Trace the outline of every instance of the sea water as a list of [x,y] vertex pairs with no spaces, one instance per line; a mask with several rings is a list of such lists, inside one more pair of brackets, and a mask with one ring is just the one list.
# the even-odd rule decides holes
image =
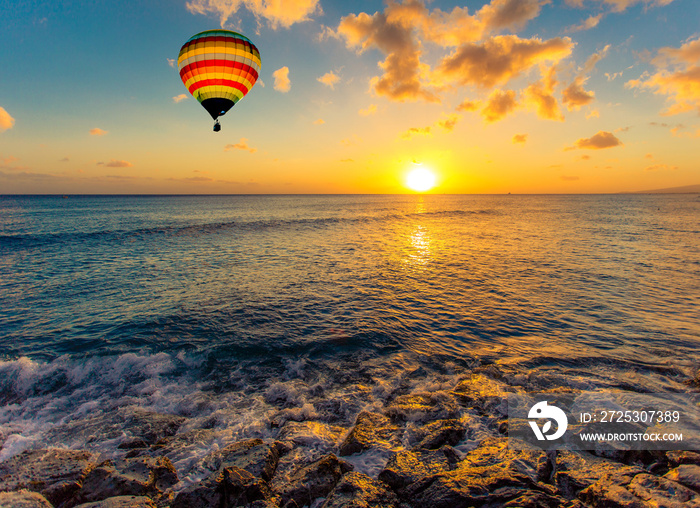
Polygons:
[[[182,478],[196,479],[196,462],[213,449],[246,437],[276,438],[285,421],[312,421],[349,428],[360,409],[379,409],[394,393],[448,389],[475,368],[495,364],[509,385],[537,391],[553,389],[624,390],[657,393],[687,391],[700,363],[700,203],[697,195],[494,195],[292,196],[3,196],[0,205],[0,461],[27,449],[55,446],[89,449],[111,455],[131,436],[123,411],[147,411],[185,416],[180,434],[206,428],[207,433],[168,452]],[[304,442],[307,455],[333,448],[335,443],[324,428],[310,425]],[[383,458],[365,457],[359,469],[375,473]]]

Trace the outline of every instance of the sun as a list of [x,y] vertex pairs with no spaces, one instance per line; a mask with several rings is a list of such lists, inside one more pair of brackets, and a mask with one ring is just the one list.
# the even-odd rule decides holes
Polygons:
[[428,191],[434,187],[436,182],[436,175],[429,169],[421,167],[417,167],[411,170],[406,176],[405,184],[409,188],[418,192],[424,192]]

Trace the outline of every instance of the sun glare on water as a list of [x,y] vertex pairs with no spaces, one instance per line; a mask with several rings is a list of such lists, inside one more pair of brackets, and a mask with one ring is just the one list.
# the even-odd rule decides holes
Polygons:
[[416,167],[407,174],[405,182],[406,186],[411,189],[418,192],[425,192],[433,188],[436,182],[436,176],[431,170],[421,167]]

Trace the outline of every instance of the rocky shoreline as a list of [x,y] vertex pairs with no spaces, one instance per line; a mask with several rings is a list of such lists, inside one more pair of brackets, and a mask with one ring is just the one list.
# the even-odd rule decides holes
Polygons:
[[[108,457],[94,451],[53,448],[23,451],[0,464],[0,507],[113,508],[193,508],[216,507],[285,508],[351,508],[568,507],[700,507],[700,453],[688,451],[627,452],[611,453],[518,451],[508,447],[504,394],[510,387],[489,370],[464,376],[455,386],[428,391],[392,394],[383,406],[360,409],[351,426],[313,417],[313,411],[294,411],[280,403],[280,411],[264,423],[274,437],[243,439],[217,445],[187,473],[176,470],[172,461],[183,444],[203,440],[209,429],[188,429],[185,416],[142,411],[129,414],[129,439],[122,440],[115,453]],[[358,457],[370,457],[379,464],[371,475],[357,470]],[[465,412],[478,415],[485,432],[476,432]],[[467,439],[473,446],[462,446]]]

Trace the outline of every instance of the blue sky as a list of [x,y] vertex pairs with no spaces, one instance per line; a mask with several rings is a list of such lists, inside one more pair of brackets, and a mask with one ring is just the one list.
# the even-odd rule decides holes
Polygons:
[[[5,2],[0,7],[2,54],[0,58],[0,193],[129,192],[406,192],[402,178],[415,160],[431,168],[437,176],[436,192],[608,192],[700,184],[696,151],[700,130],[700,1],[691,0],[534,0],[362,2],[234,0],[128,2]],[[258,46],[262,57],[261,82],[222,119],[222,133],[212,133],[210,116],[189,96],[171,62],[190,35],[220,26],[244,33]],[[273,77],[288,68],[288,90]]]

